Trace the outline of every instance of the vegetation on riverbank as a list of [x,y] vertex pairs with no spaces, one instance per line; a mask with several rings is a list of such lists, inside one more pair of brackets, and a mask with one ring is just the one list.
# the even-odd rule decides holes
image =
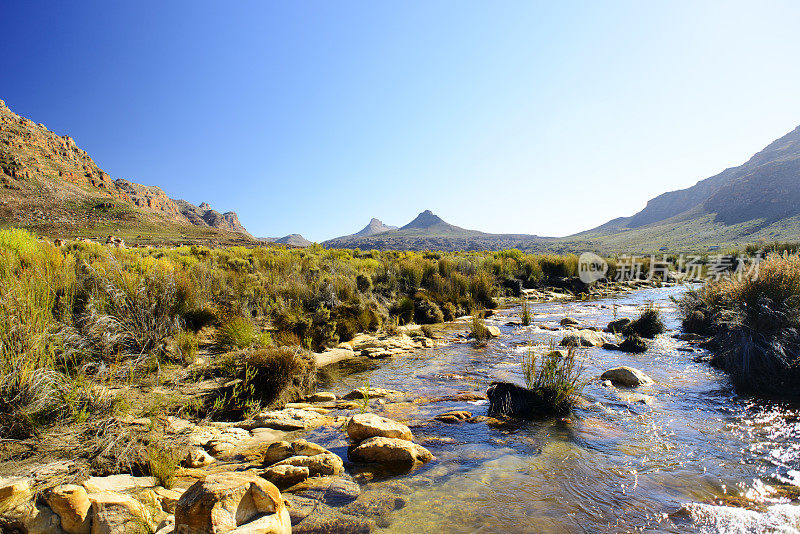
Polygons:
[[798,385],[800,377],[800,256],[771,254],[759,265],[758,270],[746,276],[709,282],[700,289],[687,292],[679,303],[684,331],[712,337],[709,347],[713,349],[713,363],[730,374],[737,387],[743,390],[771,394],[798,396],[800,392]]
[[[262,407],[289,401],[277,391],[291,381],[299,392],[307,389],[314,365],[306,365],[301,354],[352,339],[356,333],[390,329],[412,321],[420,323],[438,322],[497,306],[498,298],[518,288],[557,283],[578,273],[576,256],[530,256],[514,250],[490,253],[428,253],[278,248],[274,247],[210,249],[203,247],[117,249],[87,242],[72,242],[58,247],[21,230],[0,230],[0,432],[4,437],[27,438],[52,423],[83,421],[131,410],[130,403],[98,392],[97,385],[116,386],[151,381],[155,386],[170,378],[169,369],[180,370],[197,359],[199,339],[212,348],[204,373],[232,378],[230,389],[215,395],[213,405],[185,407],[165,399],[159,409],[242,416]],[[280,384],[263,384],[272,369],[288,369]],[[231,358],[228,351],[241,351]]]

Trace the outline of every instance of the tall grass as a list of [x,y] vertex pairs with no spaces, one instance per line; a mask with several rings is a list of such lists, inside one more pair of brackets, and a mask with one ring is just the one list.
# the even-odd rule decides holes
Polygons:
[[544,411],[559,414],[568,412],[574,405],[583,387],[583,367],[577,360],[575,347],[570,347],[566,353],[555,349],[553,345],[543,357],[538,359],[533,346],[529,345],[528,349],[523,354],[521,365],[527,388],[532,391]]
[[684,329],[697,333],[713,336],[713,363],[731,374],[733,381],[740,389],[773,394],[799,396],[800,390],[800,256],[771,254],[760,265],[758,271],[741,278],[736,277],[708,283],[700,289],[687,292],[679,303]]

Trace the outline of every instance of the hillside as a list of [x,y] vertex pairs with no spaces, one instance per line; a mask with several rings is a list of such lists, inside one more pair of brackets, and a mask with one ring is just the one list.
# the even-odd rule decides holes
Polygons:
[[564,242],[612,251],[650,252],[666,246],[668,250],[700,250],[713,245],[724,247],[739,246],[757,241],[800,240],[800,126],[786,135],[771,143],[740,166],[727,169],[686,189],[665,193],[650,200],[644,209],[632,216],[615,219],[597,228],[565,238]]
[[103,238],[109,235],[119,236],[129,242],[150,243],[204,242],[226,244],[246,244],[254,242],[233,212],[221,214],[213,210],[206,204],[195,206],[185,201],[170,199],[159,187],[142,185],[123,179],[114,179],[101,169],[84,150],[78,147],[72,138],[50,132],[45,126],[13,113],[0,99],[0,225],[29,228],[40,235],[56,238],[75,237]]
[[386,225],[380,220],[376,218],[372,218],[368,224],[361,230],[352,235],[359,237],[365,237],[374,235],[382,233],[388,231],[397,229],[397,226],[392,226]]

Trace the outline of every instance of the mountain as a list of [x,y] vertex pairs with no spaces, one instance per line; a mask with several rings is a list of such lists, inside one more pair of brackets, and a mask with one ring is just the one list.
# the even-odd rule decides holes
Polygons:
[[279,238],[265,237],[267,238],[258,238],[258,241],[265,243],[281,244],[293,247],[304,248],[313,244],[312,242],[306,239],[301,234],[292,234]]
[[246,244],[254,242],[233,211],[221,214],[213,210],[206,204],[195,206],[185,201],[170,199],[159,187],[142,185],[125,179],[114,179],[101,169],[84,150],[78,147],[72,137],[54,134],[44,126],[14,113],[0,99],[0,225],[30,228],[38,234],[53,237],[87,237],[102,238],[112,233],[132,242],[161,243],[206,242],[224,244]]
[[492,234],[462,228],[448,223],[429,210],[425,210],[407,224],[398,229],[391,229],[372,234],[365,233],[369,226],[358,233],[329,240],[323,243],[324,248],[354,248],[384,250],[441,250],[445,251],[466,250],[500,250],[510,248],[518,248],[524,250],[541,250],[545,245],[554,243],[554,239],[522,234]]
[[363,237],[370,236],[388,231],[397,229],[397,227],[385,225],[383,222],[376,218],[372,218],[370,222],[361,230],[352,236]]
[[800,127],[771,143],[740,166],[729,168],[686,189],[664,193],[650,200],[644,209],[632,216],[614,219],[594,229],[565,238],[565,242],[583,242],[612,251],[627,250],[633,252],[650,251],[665,247],[670,250],[699,250],[711,245],[734,247],[762,240],[767,241],[800,240]]

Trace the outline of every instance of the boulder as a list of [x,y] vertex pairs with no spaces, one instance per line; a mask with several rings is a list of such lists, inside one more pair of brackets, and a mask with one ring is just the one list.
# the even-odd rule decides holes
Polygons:
[[488,413],[489,417],[509,417],[525,419],[541,415],[546,409],[537,393],[529,389],[509,382],[493,382],[487,390],[487,395],[490,403]]
[[426,449],[419,445],[403,439],[383,437],[372,437],[362,442],[349,452],[349,458],[355,462],[376,463],[393,463],[412,464],[416,462],[426,462],[433,459],[433,455]]
[[290,443],[286,441],[278,441],[269,445],[264,454],[264,465],[268,466],[295,455],[294,449]]
[[265,520],[274,530],[268,532],[287,534],[291,533],[291,521],[279,490],[273,484],[262,478],[248,473],[220,473],[208,476],[189,487],[181,497],[176,507],[175,516],[175,532],[224,534],[263,516],[267,517],[278,516],[271,522]]
[[472,413],[465,411],[451,411],[439,415],[434,418],[439,421],[450,424],[459,423],[467,420],[472,417]]
[[633,334],[622,341],[619,346],[619,350],[630,353],[642,353],[647,351],[647,344],[642,338],[635,334]]
[[283,460],[273,465],[274,466],[288,465],[308,468],[311,476],[322,475],[338,475],[344,472],[342,459],[338,455],[328,452],[312,456],[294,456]]
[[129,532],[146,531],[154,531],[151,515],[142,503],[128,495],[112,491],[103,491],[98,493],[92,493],[88,495],[92,507],[91,534],[125,534]]
[[575,319],[571,317],[565,317],[560,321],[560,325],[565,326],[575,326],[579,325],[579,322]]
[[585,329],[580,329],[582,330],[573,331],[566,334],[560,343],[561,346],[575,346],[579,347],[602,346],[605,341],[601,334],[593,330]]
[[308,442],[304,439],[299,439],[291,443],[291,445],[294,455],[303,456],[314,456],[320,454],[328,453],[329,451],[323,447],[317,444]]
[[228,532],[231,534],[290,534],[292,531],[291,520],[288,514],[288,511],[284,505],[281,514],[276,514],[265,515],[232,530]]
[[78,485],[66,484],[55,487],[46,493],[45,498],[48,505],[60,518],[61,528],[68,534],[89,534],[91,529],[91,520],[90,511],[92,506],[85,488]]
[[217,460],[204,450],[200,448],[194,448],[189,450],[184,461],[184,466],[191,468],[197,468],[212,464]]
[[298,466],[285,464],[273,466],[261,471],[261,476],[270,482],[274,484],[279,488],[284,489],[304,481],[309,478],[310,474],[309,468],[304,466]]
[[357,483],[350,479],[342,477],[316,477],[309,479],[306,483],[307,488],[299,492],[295,493],[295,495],[313,499],[330,506],[340,506],[349,503],[358,498],[361,493],[361,488]]
[[631,387],[652,384],[653,380],[648,376],[639,370],[626,366],[622,366],[607,370],[600,376],[601,380],[610,380],[613,384]]
[[353,415],[347,423],[347,433],[351,440],[357,443],[376,436],[390,438],[397,438],[410,441],[414,438],[411,431],[407,426],[392,420],[370,413]]
[[486,330],[491,338],[496,338],[501,336],[501,332],[499,328],[497,326],[491,325],[487,325]]
[[183,492],[175,489],[168,489],[161,487],[157,487],[152,490],[162,509],[169,514],[174,514],[175,509],[182,493]]
[[119,474],[103,477],[91,477],[82,483],[88,493],[117,492],[129,492],[147,488],[152,488],[156,486],[155,478],[150,477],[135,477],[129,474]]

